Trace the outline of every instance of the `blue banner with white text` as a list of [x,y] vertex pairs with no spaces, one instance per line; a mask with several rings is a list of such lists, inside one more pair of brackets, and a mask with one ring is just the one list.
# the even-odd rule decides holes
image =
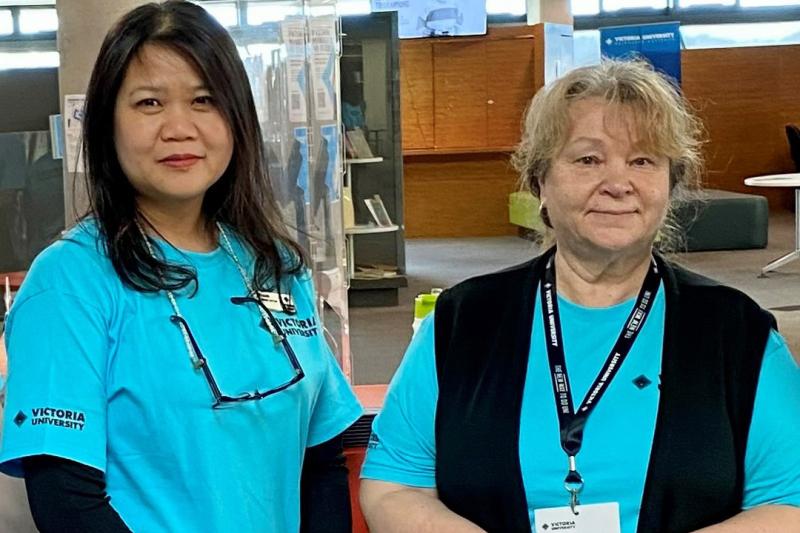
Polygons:
[[674,79],[679,87],[681,82],[681,53],[680,26],[678,22],[619,26],[600,28],[601,36],[601,55],[605,57],[623,59],[635,57],[642,57],[651,63],[655,69]]

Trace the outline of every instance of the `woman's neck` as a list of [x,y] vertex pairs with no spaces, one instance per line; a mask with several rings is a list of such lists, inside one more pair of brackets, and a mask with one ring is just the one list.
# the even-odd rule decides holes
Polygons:
[[555,254],[556,284],[558,293],[572,302],[589,307],[605,307],[617,304],[637,295],[641,287],[648,270],[652,253],[649,249],[640,253],[611,257],[594,258],[580,255],[559,247]]
[[217,246],[217,237],[213,229],[209,229],[200,207],[192,208],[160,208],[141,203],[138,207],[140,212],[157,233],[174,246],[180,249],[198,252],[206,252],[214,250]]

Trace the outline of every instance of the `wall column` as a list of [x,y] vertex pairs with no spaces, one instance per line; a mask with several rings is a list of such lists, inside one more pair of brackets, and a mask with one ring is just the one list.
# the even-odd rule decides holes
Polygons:
[[[64,94],[85,94],[96,57],[103,39],[110,28],[120,16],[137,6],[147,3],[147,0],[57,0],[56,6],[59,23],[58,34],[58,50],[60,54],[59,80],[60,106],[63,115]],[[76,175],[64,166],[65,220],[68,228],[75,220],[76,215],[83,214],[86,206],[82,174]],[[74,181],[78,182],[79,188],[74,187]]]
[[545,22],[572,25],[573,19],[570,9],[570,0],[527,0],[527,24],[532,25]]

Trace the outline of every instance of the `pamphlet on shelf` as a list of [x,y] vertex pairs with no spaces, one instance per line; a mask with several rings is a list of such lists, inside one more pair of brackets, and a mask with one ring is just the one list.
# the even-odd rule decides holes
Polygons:
[[347,141],[346,148],[350,157],[358,159],[366,159],[373,158],[374,155],[367,141],[363,131],[359,128],[357,128],[346,132],[346,137]]
[[393,278],[398,276],[398,269],[395,265],[375,264],[368,264],[364,265],[356,265],[354,276],[355,279],[376,279]]
[[372,198],[365,198],[364,201],[373,218],[378,226],[385,227],[392,226],[394,225],[379,195],[375,194]]

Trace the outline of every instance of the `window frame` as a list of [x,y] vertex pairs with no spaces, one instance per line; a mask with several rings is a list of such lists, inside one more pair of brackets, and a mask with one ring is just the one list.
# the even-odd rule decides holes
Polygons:
[[12,33],[7,35],[0,35],[0,43],[15,42],[50,41],[55,41],[57,37],[57,31],[51,31],[31,33],[22,33],[20,29],[20,10],[50,9],[55,9],[55,5],[20,5],[18,6],[2,6],[0,9],[7,9],[11,11],[13,27]]
[[647,24],[651,23],[678,22],[682,25],[780,22],[788,22],[800,20],[800,6],[741,7],[739,0],[732,6],[722,6],[706,5],[682,7],[674,4],[676,0],[668,0],[670,5],[662,9],[636,8],[624,9],[608,12],[603,11],[604,0],[600,0],[600,14],[574,16],[574,30],[592,30],[608,26]]

